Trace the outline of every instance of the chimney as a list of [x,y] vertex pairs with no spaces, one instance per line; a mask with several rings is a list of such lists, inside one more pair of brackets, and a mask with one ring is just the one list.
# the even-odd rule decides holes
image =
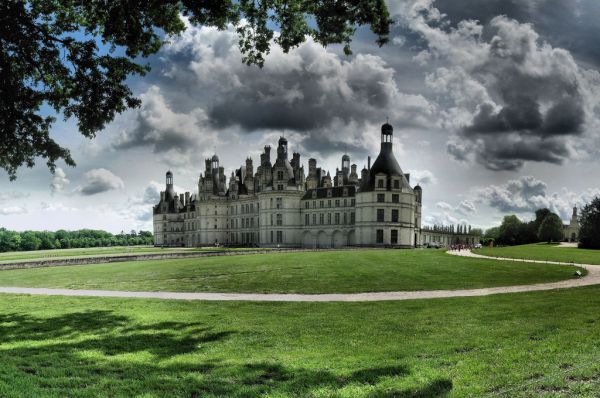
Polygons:
[[372,157],[368,156],[368,165],[367,170],[369,170],[370,172],[371,166],[371,158]]
[[185,203],[184,203],[185,205],[189,204],[190,194],[190,192],[185,192]]

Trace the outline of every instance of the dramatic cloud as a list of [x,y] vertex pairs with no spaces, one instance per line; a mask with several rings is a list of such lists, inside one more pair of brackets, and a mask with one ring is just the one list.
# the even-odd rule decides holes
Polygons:
[[[125,149],[144,146],[152,148],[155,153],[163,154],[167,159],[182,156],[187,160],[186,155],[196,152],[202,147],[214,142],[214,136],[208,129],[208,119],[203,109],[196,108],[187,113],[178,113],[172,110],[164,98],[160,88],[152,85],[144,94],[140,95],[142,106],[137,115],[137,125],[133,130],[123,131],[113,144],[115,148]],[[180,162],[175,159],[172,163]]]
[[[352,57],[341,56],[316,43],[311,39],[286,55],[275,45],[267,58],[263,69],[242,64],[238,44],[238,38],[233,28],[221,31],[211,28],[190,26],[180,38],[174,38],[164,51],[163,79],[171,84],[176,90],[168,95],[170,101],[179,109],[186,113],[190,102],[202,107],[201,118],[180,114],[181,123],[171,123],[160,131],[174,130],[170,135],[182,146],[204,134],[206,122],[216,131],[236,130],[243,134],[273,130],[300,132],[305,149],[317,142],[321,154],[339,150],[340,143],[347,143],[350,150],[364,148],[369,141],[367,131],[376,136],[378,127],[388,117],[397,129],[431,125],[433,107],[423,96],[401,92],[395,78],[395,69],[379,56],[362,53]],[[124,146],[156,140],[156,128],[142,114],[139,129],[120,144]],[[152,109],[165,109],[166,103],[155,103]]]
[[63,191],[64,189],[70,182],[62,168],[58,167],[56,169],[50,185],[52,194]]
[[83,186],[78,187],[75,191],[85,196],[89,196],[113,190],[116,190],[124,188],[124,181],[109,170],[102,168],[91,170],[85,173],[84,178],[85,176],[86,181]]
[[598,102],[600,91],[595,81],[595,73],[580,68],[568,50],[553,47],[541,39],[532,26],[503,16],[493,17],[486,26],[472,20],[462,20],[454,27],[449,27],[447,18],[427,0],[421,0],[404,9],[405,24],[422,35],[427,47],[417,56],[418,62],[425,63],[434,58],[447,64],[436,69],[426,77],[426,83],[447,105],[441,113],[445,125],[458,134],[449,140],[447,151],[458,160],[475,160],[491,170],[518,170],[527,161],[560,163],[576,155],[575,139],[581,138],[597,118],[595,107]]
[[590,202],[593,197],[600,196],[600,189],[590,189],[582,193],[578,194],[571,192],[566,189],[562,189],[561,192],[548,193],[547,184],[544,182],[531,176],[523,176],[518,179],[509,181],[505,184],[500,186],[494,185],[479,189],[475,192],[478,200],[504,213],[529,213],[530,215],[538,209],[543,208],[548,208],[552,211],[557,213],[564,220],[569,220],[573,206],[581,206]]

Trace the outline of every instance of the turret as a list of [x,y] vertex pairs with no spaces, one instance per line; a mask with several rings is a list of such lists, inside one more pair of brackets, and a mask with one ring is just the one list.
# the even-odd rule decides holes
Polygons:
[[422,189],[420,185],[416,185],[414,188],[415,198],[416,202],[420,204],[422,203]]
[[173,173],[169,170],[166,174],[166,182],[165,199],[166,201],[170,201],[175,197],[173,177]]
[[288,144],[287,139],[284,138],[286,137],[280,137],[278,144],[277,153],[277,158],[280,159],[286,159],[287,161],[288,155]]
[[[378,188],[391,189],[391,184],[393,177],[399,177],[400,182],[399,187],[394,189],[410,188],[409,184],[396,159],[392,150],[393,132],[393,128],[388,122],[381,126],[381,147],[380,152],[374,163],[369,169],[369,179],[367,185],[363,180],[361,183],[361,191],[370,191],[375,189],[376,175],[384,175],[383,186]],[[378,177],[378,185],[382,181],[381,177]]]
[[246,161],[246,177],[252,177],[254,173],[253,168],[253,162],[251,158],[247,158]]

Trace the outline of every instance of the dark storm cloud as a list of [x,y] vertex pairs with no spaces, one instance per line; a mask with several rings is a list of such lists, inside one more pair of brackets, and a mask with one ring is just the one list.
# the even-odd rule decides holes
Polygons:
[[593,0],[570,1],[562,0],[540,0],[536,1],[528,0],[436,0],[435,5],[442,13],[446,14],[448,19],[454,25],[463,20],[473,19],[478,20],[485,25],[498,15],[505,15],[522,23],[531,23],[539,34],[553,46],[567,49],[579,59],[600,66],[600,46],[596,45],[597,39],[600,35],[600,25],[597,21],[600,17],[600,2]]
[[[190,133],[194,130],[210,131],[217,135],[224,130],[250,134],[261,132],[286,131],[299,134],[303,147],[314,150],[317,142],[319,154],[327,154],[345,147],[357,154],[365,152],[367,135],[376,136],[378,127],[388,117],[398,130],[431,125],[433,107],[422,95],[402,93],[395,77],[396,71],[379,55],[361,54],[351,57],[342,56],[309,40],[288,54],[283,54],[278,47],[274,47],[266,60],[264,68],[250,67],[242,64],[235,32],[231,30],[221,31],[210,28],[188,27],[184,35],[165,49],[160,80],[169,80],[168,91],[162,83],[160,93],[164,104],[157,101],[144,106],[139,118],[138,128],[125,134],[116,145],[121,148],[143,145],[153,145],[156,151],[190,147],[190,142],[199,135]],[[204,111],[201,122],[183,119],[196,109]],[[157,118],[158,110],[169,108],[168,117]],[[169,123],[157,123],[157,119],[168,119]]]
[[[461,20],[455,23],[430,0],[418,0],[404,10],[406,26],[421,34],[427,45],[417,57],[420,62],[429,64],[442,61],[442,65],[427,75],[426,85],[442,96],[446,110],[442,114],[445,125],[452,126],[457,136],[450,139],[447,146],[447,152],[458,160],[475,160],[491,170],[518,170],[527,161],[561,163],[572,156],[574,139],[583,140],[589,117],[593,118],[593,105],[598,96],[592,72],[581,69],[569,51],[551,46],[541,38],[532,26],[504,16],[491,16],[497,11],[493,6],[483,7],[480,17],[489,11],[489,17],[479,18],[488,22],[484,25],[472,20]],[[513,12],[517,13],[518,3],[513,1]]]

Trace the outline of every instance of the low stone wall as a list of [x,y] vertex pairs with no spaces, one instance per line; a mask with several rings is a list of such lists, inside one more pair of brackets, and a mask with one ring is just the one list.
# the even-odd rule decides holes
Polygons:
[[285,248],[287,249],[257,250],[208,251],[199,252],[163,253],[150,253],[146,254],[86,257],[80,257],[57,259],[26,261],[11,263],[0,264],[0,270],[35,268],[61,266],[100,264],[108,263],[134,261],[171,259],[186,258],[193,258],[238,255],[263,254],[274,253],[299,252],[331,251],[344,250],[356,250],[356,248],[334,249],[303,249]]

